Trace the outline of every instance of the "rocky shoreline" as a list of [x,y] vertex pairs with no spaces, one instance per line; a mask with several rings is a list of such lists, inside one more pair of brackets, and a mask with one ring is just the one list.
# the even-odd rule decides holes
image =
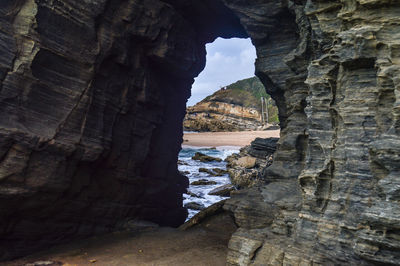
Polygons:
[[[189,189],[194,186],[205,186],[216,185],[218,182],[213,181],[213,177],[223,176],[224,175],[229,174],[230,183],[217,187],[206,193],[209,195],[214,195],[229,198],[231,194],[238,190],[250,188],[264,183],[267,181],[263,178],[265,169],[271,165],[273,161],[273,155],[277,148],[277,144],[280,138],[257,138],[250,144],[240,149],[239,153],[235,153],[225,158],[226,165],[226,169],[216,168],[207,168],[201,167],[198,169],[199,173],[205,173],[208,177],[205,179],[199,179],[190,183]],[[220,158],[207,155],[200,152],[195,152],[191,159],[201,162],[206,166],[212,162],[221,162]],[[192,210],[199,211],[191,220],[195,217],[202,214],[205,208],[205,213],[209,213],[208,208],[205,207],[204,204],[193,201],[184,204],[185,208]],[[193,198],[201,198],[200,196],[189,191],[186,193]],[[190,174],[188,172],[184,174]]]
[[185,175],[189,180],[189,186],[184,195],[184,207],[188,209],[189,215],[187,219],[189,219],[200,211],[219,201],[229,197],[230,192],[236,188],[230,184],[230,180],[226,168],[227,163],[223,160],[231,154],[239,150],[238,148],[232,147],[226,147],[198,148],[192,147],[190,148],[184,147],[181,151],[179,156],[178,167],[183,175]]
[[264,139],[260,138],[256,138],[251,144],[240,149],[239,154],[234,154],[226,158],[227,168],[232,184],[239,189],[252,187],[253,186],[265,182],[265,176],[264,172],[273,162],[273,155],[276,150],[279,138],[270,138]]
[[[199,186],[198,192],[202,188],[206,188],[210,186],[214,186],[212,190],[207,189],[207,195],[212,195],[229,198],[232,192],[262,184],[266,181],[263,177],[265,169],[271,165],[273,161],[273,155],[277,148],[277,143],[280,138],[256,138],[251,144],[243,147],[238,152],[228,156],[224,160],[226,169],[212,167],[212,162],[222,162],[221,158],[211,156],[204,153],[203,152],[215,150],[217,148],[202,149],[203,153],[196,150],[190,159],[201,164],[201,166],[191,170],[199,173],[193,173],[189,171],[180,172],[185,175],[191,175],[204,174],[204,178],[198,179],[191,181],[188,191],[186,193],[193,201],[186,202],[184,205],[190,212],[199,211],[195,216],[208,207],[198,200],[204,198],[204,193],[194,193],[190,191]],[[218,183],[213,178],[229,175],[229,183],[217,186]],[[183,158],[177,163],[182,166],[192,165],[191,161],[182,161]]]

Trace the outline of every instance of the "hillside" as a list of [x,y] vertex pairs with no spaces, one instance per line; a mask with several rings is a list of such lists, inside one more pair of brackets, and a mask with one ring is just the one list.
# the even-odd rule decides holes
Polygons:
[[187,108],[187,114],[183,123],[185,130],[202,131],[229,131],[256,130],[262,128],[261,117],[261,97],[267,99],[268,105],[269,123],[274,123],[278,122],[278,112],[274,102],[266,92],[264,86],[256,76],[248,79],[241,80],[222,88],[193,106]]
[[263,85],[257,77],[254,77],[246,79],[240,80],[227,86],[226,85],[226,89],[222,89],[207,97],[200,102],[216,101],[228,103],[246,107],[256,108],[261,110],[261,103],[260,98],[264,97],[269,99],[270,97],[265,91],[265,89]]

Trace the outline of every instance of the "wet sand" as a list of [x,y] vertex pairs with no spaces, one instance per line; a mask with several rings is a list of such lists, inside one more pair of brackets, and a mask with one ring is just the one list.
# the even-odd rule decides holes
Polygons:
[[190,133],[184,134],[184,140],[183,145],[191,146],[206,147],[229,146],[237,146],[242,147],[250,144],[254,139],[258,137],[263,138],[275,137],[279,137],[280,130],[268,130],[266,131],[251,131],[229,132],[212,132],[194,133]]

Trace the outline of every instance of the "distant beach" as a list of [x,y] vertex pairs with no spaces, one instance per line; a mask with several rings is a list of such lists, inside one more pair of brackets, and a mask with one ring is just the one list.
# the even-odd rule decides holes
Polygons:
[[183,137],[184,140],[182,144],[184,146],[209,147],[226,146],[235,146],[242,147],[250,144],[255,138],[260,137],[260,138],[279,137],[280,135],[280,130],[268,130],[266,131],[250,131],[228,132],[213,132],[191,133],[185,133]]

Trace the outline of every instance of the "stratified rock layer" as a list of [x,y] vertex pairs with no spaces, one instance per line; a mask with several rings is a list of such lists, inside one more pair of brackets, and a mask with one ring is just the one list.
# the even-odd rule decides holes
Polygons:
[[[266,92],[264,87],[260,80],[256,77],[240,80],[234,83],[224,87],[212,94],[208,96],[193,106],[187,107],[187,113],[183,122],[184,130],[204,132],[210,131],[214,132],[225,131],[261,130],[263,126],[266,126],[267,122],[276,122],[277,118],[277,108]],[[264,115],[264,119],[269,121],[262,121],[261,112],[268,108],[268,118]],[[265,98],[267,107],[261,104],[261,97]]]
[[182,136],[181,127],[191,83],[205,65],[204,45],[217,37],[250,37],[257,50],[256,74],[277,103],[282,131],[273,163],[264,172],[267,183],[234,193],[224,208],[233,212],[239,228],[230,241],[228,263],[234,265],[260,265],[399,264],[400,258],[400,20],[400,2],[387,0],[310,0],[306,1],[212,0],[101,0],[95,1],[1,0],[0,8],[0,259],[15,257],[58,242],[112,230],[117,223],[126,219],[146,219],[163,224],[177,225],[185,220],[186,212],[182,205],[182,194],[188,181],[177,172],[176,162]]
[[226,208],[233,211],[240,228],[232,237],[229,248],[228,263],[234,265],[363,265],[372,264],[397,265],[400,261],[400,201],[399,154],[400,146],[399,115],[400,63],[399,59],[400,29],[400,3],[393,1],[291,1],[287,4],[279,1],[226,1],[229,6],[236,11],[257,48],[258,56],[256,67],[257,74],[279,105],[282,125],[281,137],[273,164],[265,171],[268,184],[239,193],[226,203]]
[[261,114],[256,108],[245,107],[233,104],[215,101],[209,102],[203,101],[193,106],[187,108],[187,112],[183,124],[184,129],[190,131],[197,131],[202,132],[213,131],[211,132],[227,131],[256,130],[262,128],[261,118]]
[[[172,1],[112,0],[72,0],[58,1],[36,0],[1,0],[0,8],[0,260],[14,257],[75,237],[82,237],[112,230],[118,222],[127,218],[148,220],[166,225],[177,226],[184,222],[188,212],[182,205],[182,195],[189,181],[177,171],[177,157],[182,140],[182,122],[193,79],[205,65],[205,43],[219,36],[247,36],[237,18],[219,1]],[[219,26],[211,28],[202,22],[207,11],[208,22]]]
[[227,162],[227,168],[231,182],[234,186],[240,189],[247,188],[260,184],[265,183],[266,179],[265,172],[273,162],[273,156],[276,150],[276,145],[280,138],[256,138],[251,144],[240,149],[240,153],[235,153],[225,159]]

